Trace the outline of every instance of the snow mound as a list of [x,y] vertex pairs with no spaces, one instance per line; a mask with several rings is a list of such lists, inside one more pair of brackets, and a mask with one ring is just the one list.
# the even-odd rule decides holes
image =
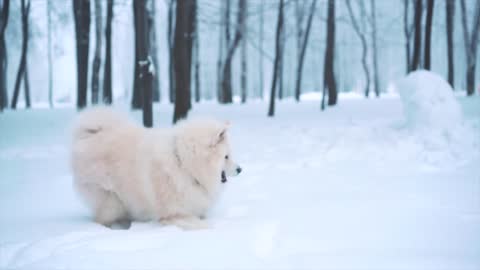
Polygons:
[[463,118],[460,106],[456,100],[451,87],[443,78],[436,74],[428,71],[420,70],[411,73],[397,83],[397,90],[401,98],[404,107],[404,111],[408,126],[414,128],[434,128],[447,129],[463,121]]
[[457,100],[449,83],[437,74],[424,70],[420,70],[411,73],[407,76],[397,82],[396,87],[402,101],[405,120],[405,127],[415,135],[423,145],[424,153],[426,162],[431,164],[440,165],[438,161],[449,162],[461,161],[469,158],[463,154],[472,152],[472,147],[477,147],[474,131],[466,124],[461,107]]

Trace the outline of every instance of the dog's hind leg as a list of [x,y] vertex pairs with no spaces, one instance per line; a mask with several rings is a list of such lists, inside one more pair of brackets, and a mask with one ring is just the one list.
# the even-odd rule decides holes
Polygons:
[[[108,227],[112,226],[115,222],[121,222],[127,220],[128,214],[123,205],[115,193],[105,190],[97,185],[84,183],[80,184],[76,183],[75,187],[87,204],[94,212],[94,217],[95,221],[103,225]],[[128,226],[122,226],[125,227],[130,227]]]
[[128,228],[130,224],[126,225],[123,225],[127,219],[127,213],[121,202],[118,198],[114,193],[107,191],[103,191],[105,192],[104,197],[102,201],[95,210],[95,221],[108,227],[110,227],[116,223],[119,223],[120,227],[124,227]]

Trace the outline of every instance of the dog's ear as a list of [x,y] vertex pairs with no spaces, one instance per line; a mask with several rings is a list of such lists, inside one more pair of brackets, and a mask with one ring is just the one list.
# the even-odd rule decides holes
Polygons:
[[226,136],[227,131],[230,125],[229,121],[228,123],[227,121],[224,126],[220,130],[217,134],[214,140],[213,146],[214,146],[224,141]]

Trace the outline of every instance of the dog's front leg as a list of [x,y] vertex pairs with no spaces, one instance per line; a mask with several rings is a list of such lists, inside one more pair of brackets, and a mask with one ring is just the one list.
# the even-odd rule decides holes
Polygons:
[[192,216],[178,216],[174,217],[162,219],[159,221],[164,225],[173,225],[183,229],[184,230],[195,230],[206,229],[210,228],[210,226],[208,222],[199,218],[200,217]]

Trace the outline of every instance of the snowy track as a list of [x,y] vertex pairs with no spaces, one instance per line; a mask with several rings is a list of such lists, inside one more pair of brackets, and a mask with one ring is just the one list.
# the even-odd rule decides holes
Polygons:
[[[279,103],[276,119],[264,117],[266,106],[262,103],[228,106],[205,104],[195,107],[194,114],[209,114],[232,121],[233,151],[245,171],[239,177],[230,179],[221,198],[211,214],[211,230],[185,232],[172,227],[162,227],[155,223],[136,223],[128,230],[111,230],[93,223],[71,188],[71,176],[67,167],[68,124],[75,112],[68,109],[7,112],[0,116],[0,128],[3,134],[0,140],[0,269],[18,268],[25,269],[259,269],[480,269],[480,149],[477,141],[466,149],[445,137],[413,132],[402,127],[404,120],[400,99],[394,98],[378,100],[341,100],[339,106],[320,114],[318,102]],[[480,102],[479,97],[461,101],[468,123],[479,138]],[[166,126],[171,118],[171,107],[163,105],[156,109],[157,126]]]

